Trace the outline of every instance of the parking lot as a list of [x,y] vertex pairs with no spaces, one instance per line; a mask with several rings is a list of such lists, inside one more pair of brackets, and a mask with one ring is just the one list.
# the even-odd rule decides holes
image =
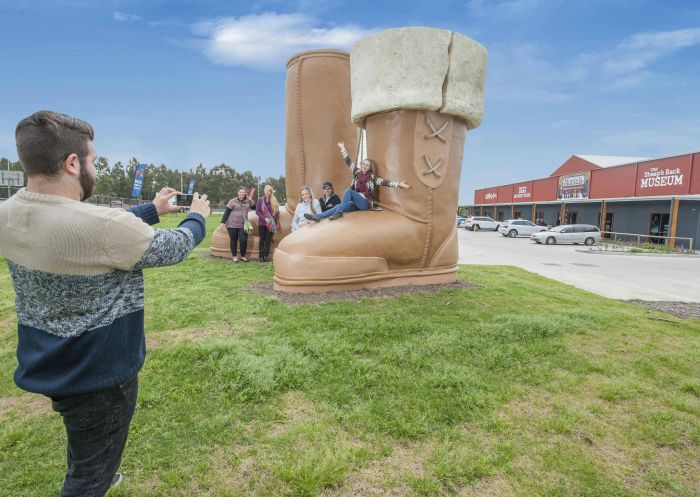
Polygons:
[[473,232],[458,228],[459,238],[459,264],[512,265],[602,296],[618,299],[635,299],[655,301],[669,301],[700,302],[700,256],[609,255],[585,253],[576,250],[587,250],[581,245],[537,245],[525,237],[512,239],[492,231]]

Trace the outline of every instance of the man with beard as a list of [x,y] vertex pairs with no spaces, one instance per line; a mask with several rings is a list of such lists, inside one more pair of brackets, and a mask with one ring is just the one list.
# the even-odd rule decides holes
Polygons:
[[18,323],[17,368],[13,377],[19,388],[51,397],[53,409],[61,414],[67,433],[67,471],[61,496],[103,496],[111,486],[120,482],[119,467],[137,397],[137,376],[145,360],[143,268],[181,263],[205,237],[205,220],[211,211],[206,196],[195,194],[189,214],[176,229],[160,230],[149,226],[159,221],[159,214],[177,211],[168,201],[179,192],[165,187],[153,202],[126,211],[83,203],[91,194],[95,181],[94,131],[88,123],[57,112],[40,111],[20,121],[16,129],[16,141],[19,158],[28,177],[27,186],[0,206],[0,253],[5,257],[14,285]]

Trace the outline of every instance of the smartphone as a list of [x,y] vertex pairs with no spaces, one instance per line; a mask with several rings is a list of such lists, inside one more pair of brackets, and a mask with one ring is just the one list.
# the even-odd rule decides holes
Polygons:
[[177,194],[176,197],[176,205],[182,207],[190,207],[193,199],[193,194]]

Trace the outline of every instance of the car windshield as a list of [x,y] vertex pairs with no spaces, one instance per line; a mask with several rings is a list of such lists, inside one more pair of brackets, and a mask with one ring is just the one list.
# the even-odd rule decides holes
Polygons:
[[564,226],[559,226],[555,227],[548,231],[555,232],[560,232],[566,227]]

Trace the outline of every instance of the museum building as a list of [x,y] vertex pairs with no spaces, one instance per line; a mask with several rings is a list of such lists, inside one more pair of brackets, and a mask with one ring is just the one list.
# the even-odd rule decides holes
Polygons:
[[602,231],[657,236],[679,237],[668,241],[673,245],[688,248],[689,242],[680,238],[691,238],[694,250],[700,238],[700,152],[655,159],[624,157],[574,155],[552,173],[550,177],[474,190],[474,205],[465,208],[469,214],[489,216],[497,220],[522,218],[534,221],[541,218],[549,225],[582,223],[597,225]]

